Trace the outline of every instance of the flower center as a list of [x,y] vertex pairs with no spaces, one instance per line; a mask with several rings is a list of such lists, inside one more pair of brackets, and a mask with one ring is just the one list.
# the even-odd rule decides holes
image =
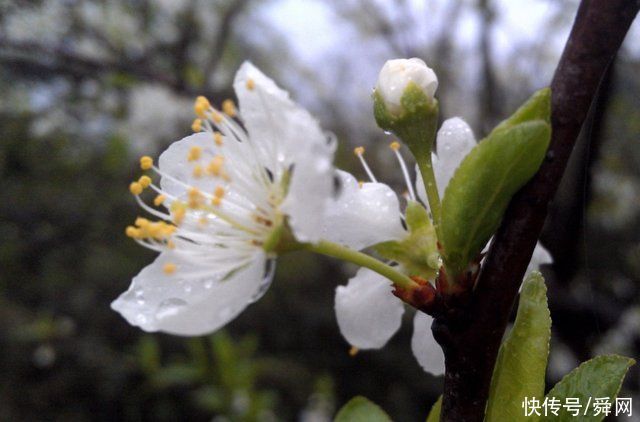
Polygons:
[[[236,250],[240,256],[247,257],[247,249],[264,248],[266,242],[284,219],[279,207],[286,196],[291,169],[269,168],[274,163],[264,156],[273,153],[257,145],[237,119],[238,113],[232,100],[225,100],[222,104],[222,111],[215,109],[205,97],[198,97],[193,108],[197,116],[192,125],[194,131],[210,135],[210,142],[201,143],[203,137],[189,147],[184,160],[188,168],[187,175],[177,176],[154,165],[152,157],[145,156],[140,159],[141,170],[151,171],[163,179],[162,187],[154,183],[150,175],[144,175],[130,185],[130,191],[135,197],[140,207],[161,220],[154,222],[139,217],[134,225],[127,227],[126,234],[145,247],[161,252],[170,249],[191,257],[205,255],[213,249]],[[141,198],[146,190],[154,191],[156,195],[150,206]],[[172,275],[176,270],[176,265],[165,265],[164,272]],[[248,80],[247,89],[255,89],[254,81]]]

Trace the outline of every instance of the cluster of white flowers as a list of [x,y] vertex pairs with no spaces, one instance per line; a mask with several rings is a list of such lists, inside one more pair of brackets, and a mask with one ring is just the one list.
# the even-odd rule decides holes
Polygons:
[[[174,143],[161,155],[157,167],[149,156],[141,158],[141,168],[160,178],[157,184],[149,174],[130,184],[130,189],[143,209],[161,220],[156,222],[139,217],[126,233],[142,245],[160,253],[157,259],[134,278],[129,289],[111,305],[131,323],[147,331],[161,331],[182,335],[198,335],[214,331],[230,321],[265,292],[274,274],[276,255],[291,246],[310,245],[327,242],[356,251],[389,240],[400,240],[407,236],[398,196],[387,185],[378,182],[364,160],[362,147],[355,150],[371,179],[370,183],[359,183],[351,174],[333,168],[334,138],[323,132],[315,119],[291,100],[288,95],[250,63],[244,63],[237,72],[234,83],[240,109],[226,100],[218,110],[201,96],[195,103],[194,134]],[[381,348],[399,328],[405,305],[392,294],[392,284],[388,279],[368,268],[362,268],[346,285],[336,288],[336,313],[341,332],[356,349]],[[476,143],[472,133],[465,121],[455,118],[446,121],[438,134],[438,151],[433,158],[438,188],[442,191],[462,159]],[[378,87],[384,93],[388,83],[395,85],[390,94],[395,98],[399,84],[412,80],[432,96],[437,86],[435,75],[421,60],[413,59],[408,63],[396,63],[383,69]],[[444,372],[442,353],[430,334],[431,317],[416,311],[412,348],[423,369],[436,374]],[[411,199],[426,202],[422,180],[418,178],[416,185],[417,197],[397,143],[392,143],[392,149],[398,158]],[[549,261],[548,253],[538,247],[532,266]],[[153,206],[144,201],[145,191],[154,193]]]

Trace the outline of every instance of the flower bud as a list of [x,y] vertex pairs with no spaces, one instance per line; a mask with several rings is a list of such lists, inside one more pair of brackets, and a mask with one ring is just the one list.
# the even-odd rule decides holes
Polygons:
[[438,80],[434,71],[426,65],[424,61],[418,58],[412,58],[410,59],[397,59],[387,61],[381,70],[377,81],[376,90],[382,98],[388,111],[392,114],[397,116],[402,113],[403,109],[401,100],[411,82],[430,100],[434,99],[433,98],[438,85]]
[[373,112],[379,127],[386,131],[394,133],[402,142],[408,146],[421,168],[430,167],[432,148],[436,133],[438,116],[438,102],[434,97],[438,82],[435,73],[420,58],[400,59],[387,61],[380,72],[376,88],[373,95]]

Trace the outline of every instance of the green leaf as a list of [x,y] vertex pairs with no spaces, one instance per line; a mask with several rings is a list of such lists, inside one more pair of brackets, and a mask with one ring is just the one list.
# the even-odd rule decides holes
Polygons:
[[442,247],[443,258],[448,274],[453,277],[465,271],[470,261],[476,257],[499,225],[505,210],[512,196],[535,174],[543,160],[550,140],[550,125],[543,120],[535,120],[515,125],[495,132],[485,140],[479,143],[464,159],[447,186],[442,204],[441,222],[438,228],[438,238]]
[[[566,398],[577,399],[582,406],[579,421],[600,421],[604,419],[605,414],[594,415],[593,406],[593,399],[608,397],[610,402],[614,402],[628,369],[636,362],[632,359],[615,355],[603,355],[590,360],[582,364],[567,375],[550,390],[546,397],[557,399],[564,404]],[[558,415],[541,416],[540,421],[571,421],[579,420],[563,407],[558,411]],[[588,401],[591,400],[590,408],[586,408]]]
[[525,397],[543,398],[545,387],[545,376],[548,356],[551,331],[551,320],[547,302],[546,289],[543,277],[539,272],[533,272],[528,276],[523,285],[520,297],[517,315],[514,325],[507,338],[500,347],[492,379],[485,420],[488,422],[508,420],[514,422],[531,420],[531,417],[526,417],[522,409],[522,403]]
[[356,396],[343,406],[335,417],[334,422],[391,422],[391,418],[378,406],[364,397],[360,396]]
[[493,130],[489,136],[498,131],[510,128],[518,124],[535,120],[543,120],[548,123],[550,123],[551,102],[551,92],[550,88],[544,88],[535,93],[517,110],[507,119],[503,121],[497,126]]
[[374,247],[375,251],[384,258],[397,262],[403,266],[409,275],[418,275],[426,279],[433,279],[439,266],[436,235],[427,212],[423,206],[416,202],[410,202],[407,207],[406,212],[406,221],[409,231],[409,233],[406,238],[400,241],[389,241],[378,244]]
[[442,403],[442,395],[441,395],[432,407],[430,412],[426,420],[426,422],[439,422],[440,420],[441,409]]

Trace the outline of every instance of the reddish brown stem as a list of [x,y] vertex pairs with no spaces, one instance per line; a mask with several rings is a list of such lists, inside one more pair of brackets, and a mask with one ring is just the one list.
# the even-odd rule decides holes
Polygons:
[[492,374],[499,346],[521,281],[547,214],[547,208],[555,193],[580,130],[598,90],[598,86],[610,62],[617,52],[640,6],[640,0],[582,0],[568,40],[551,84],[552,94],[552,139],[547,156],[538,173],[512,200],[487,256],[469,306],[461,310],[455,310],[437,318],[432,328],[436,339],[442,345],[446,359],[446,369],[441,421],[482,421]]

